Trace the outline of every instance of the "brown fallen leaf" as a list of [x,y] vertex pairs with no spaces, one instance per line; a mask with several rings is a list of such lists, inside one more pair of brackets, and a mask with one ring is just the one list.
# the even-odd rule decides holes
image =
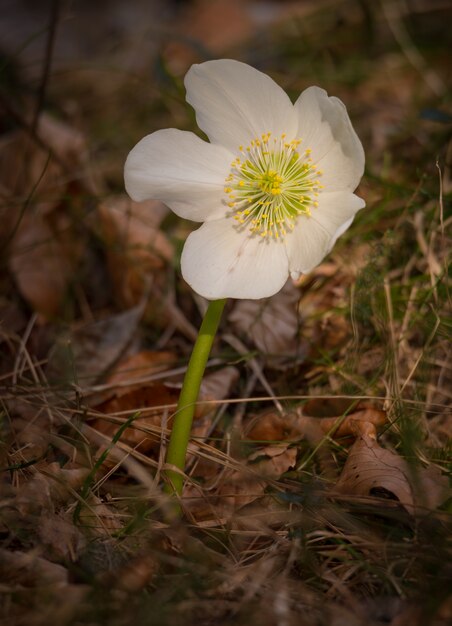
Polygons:
[[62,510],[58,513],[50,512],[43,510],[37,522],[36,529],[40,540],[46,548],[46,554],[50,556],[54,559],[63,560],[70,560],[74,561],[86,544],[86,540],[79,528],[75,526],[69,514]]
[[[0,141],[0,183],[5,199],[9,197],[13,207],[17,207],[17,201],[26,202],[33,195],[33,206],[41,216],[47,214],[58,205],[65,194],[68,185],[75,181],[82,181],[85,188],[92,192],[93,186],[88,175],[87,160],[88,153],[86,140],[79,131],[43,112],[39,119],[37,130],[38,141],[34,140],[26,130],[18,130],[3,136]],[[15,211],[7,210],[0,220],[0,238],[6,237],[17,217]],[[6,201],[5,206],[10,209]]]
[[273,411],[268,411],[252,417],[245,425],[244,432],[245,438],[255,441],[282,441],[300,437],[300,432],[295,417],[291,412],[283,415]]
[[107,576],[104,576],[104,582],[109,582],[110,585],[130,593],[136,592],[147,586],[156,575],[160,567],[160,563],[156,555],[151,552],[146,554],[137,556],[124,566],[112,572],[108,572]]
[[319,418],[320,417],[331,417],[335,418],[339,415],[344,415],[350,412],[356,404],[356,400],[352,399],[335,396],[329,397],[313,397],[308,399],[302,406],[302,413],[305,415]]
[[450,496],[450,491],[447,478],[441,474],[439,470],[432,466],[425,468],[419,465],[415,466],[410,464],[396,453],[381,447],[373,436],[364,433],[356,441],[352,447],[338,482],[334,487],[334,491],[349,495],[355,495],[368,496],[382,489],[394,495],[407,510],[411,514],[420,513],[437,508]]
[[100,227],[107,254],[108,265],[119,301],[125,306],[130,307],[136,305],[142,298],[147,288],[152,273],[163,268],[174,256],[174,248],[166,236],[159,228],[160,223],[168,211],[167,207],[157,200],[151,200],[141,203],[134,202],[124,195],[108,198],[99,206]]
[[0,578],[10,582],[31,587],[42,586],[50,584],[60,587],[65,587],[69,580],[69,573],[67,569],[61,565],[51,562],[40,556],[34,551],[27,552],[19,551],[11,551],[4,549],[0,549]]
[[358,410],[346,416],[323,418],[317,421],[324,434],[328,433],[333,437],[338,438],[346,436],[351,436],[356,437],[356,435],[363,432],[362,429],[365,428],[368,434],[373,433],[375,436],[377,427],[382,426],[387,422],[386,412],[373,408],[365,408],[367,409]]
[[[121,361],[106,382],[112,389],[101,394],[102,402],[89,403],[96,410],[107,415],[123,413],[142,412],[122,434],[120,441],[144,453],[150,452],[160,445],[161,441],[160,431],[164,414],[168,421],[166,426],[170,427],[173,413],[179,397],[180,385],[168,384],[160,381],[148,382],[141,380],[155,372],[164,370],[175,362],[176,356],[172,353],[165,351],[157,352],[143,351]],[[200,396],[200,403],[195,412],[195,422],[192,432],[193,438],[202,439],[207,435],[210,429],[209,415],[215,407],[215,401],[221,400],[228,395],[239,374],[236,368],[228,367],[208,375],[203,380]],[[121,425],[98,417],[90,425],[109,437],[113,438]],[[165,405],[173,405],[170,410],[162,409]],[[151,407],[157,407],[154,412]],[[151,432],[144,432],[147,428]]]
[[247,462],[248,466],[252,468],[257,474],[269,479],[278,479],[287,471],[295,466],[297,455],[297,451],[296,447],[290,447],[287,445],[274,445],[272,446],[267,446],[256,451],[249,456]]
[[229,315],[229,320],[236,331],[250,338],[259,351],[268,354],[280,356],[295,355],[301,348],[297,339],[299,324],[297,309],[297,303],[299,299],[299,292],[290,279],[281,291],[271,298],[256,300],[239,300]]
[[208,414],[217,407],[215,402],[223,400],[229,396],[233,387],[238,380],[240,374],[238,369],[232,366],[228,366],[207,375],[203,379],[200,390],[199,401],[195,410],[195,418],[198,419]]
[[144,307],[143,303],[129,310],[99,321],[84,325],[60,336],[51,351],[47,368],[47,374],[51,380],[64,380],[74,382],[81,388],[86,387],[101,378],[118,360],[129,346],[136,335],[139,322],[142,316]]
[[164,48],[163,53],[165,59],[172,71],[178,74],[184,73],[191,64],[199,60],[199,52],[200,46],[216,57],[222,56],[222,52],[245,41],[255,33],[255,27],[250,13],[246,8],[247,3],[242,0],[199,0],[192,4],[183,12],[175,30],[177,38],[173,38]]
[[256,441],[291,441],[302,438],[306,438],[312,442],[319,441],[327,434],[335,438],[350,436],[355,438],[366,429],[366,433],[376,433],[376,428],[386,423],[386,412],[371,407],[355,411],[348,416],[320,417],[314,417],[304,414],[304,407],[300,407],[293,412],[288,412],[282,415],[274,411],[266,412],[254,416],[245,426],[244,434],[246,438]]
[[69,283],[74,269],[70,262],[64,248],[55,236],[47,220],[38,213],[31,213],[23,216],[10,247],[9,267],[20,292],[33,310],[49,318],[53,318],[60,310],[66,296]]
[[183,496],[184,506],[190,514],[198,520],[213,517],[229,517],[240,509],[264,496],[269,480],[275,480],[295,465],[297,454],[297,449],[288,445],[275,445],[261,448],[251,454],[242,468],[218,470],[214,473],[206,474],[203,486],[188,482],[184,487]]
[[17,488],[16,499],[16,503],[17,509],[22,516],[28,516],[36,512],[41,512],[44,510],[52,510],[56,507],[69,501],[74,497],[73,492],[81,487],[89,474],[89,468],[82,467],[78,468],[61,468],[58,462],[47,463],[46,461],[42,461],[33,466],[35,470],[33,477]]
[[184,509],[194,518],[198,521],[212,518],[228,518],[241,508],[253,502],[264,495],[267,484],[265,480],[252,475],[242,470],[230,470],[223,473],[218,485],[218,477],[214,477],[211,482],[203,486],[188,482],[184,487],[182,498]]
[[[157,382],[128,391],[121,396],[116,396],[95,407],[98,412],[108,414],[126,412],[137,413],[137,417],[133,421],[129,427],[125,429],[120,438],[120,442],[144,453],[154,450],[160,445],[162,420],[165,413],[169,414],[167,428],[171,423],[171,417],[175,409],[166,410],[161,408],[167,405],[176,405],[180,393],[161,382]],[[113,422],[106,419],[98,418],[89,422],[91,426],[104,434],[111,440],[115,437],[122,423]],[[112,462],[107,458],[106,462],[108,465]],[[152,410],[153,406],[157,409]]]
[[105,382],[106,385],[117,386],[113,394],[119,397],[133,388],[137,386],[142,386],[149,383],[146,379],[154,374],[165,370],[174,365],[177,361],[177,357],[173,352],[167,351],[161,351],[141,350],[141,351],[122,359],[116,366],[114,370]]
[[104,537],[112,532],[118,531],[123,525],[123,521],[117,510],[107,504],[103,503],[98,497],[91,493],[83,504],[80,511],[80,521],[83,526],[84,531],[95,537]]

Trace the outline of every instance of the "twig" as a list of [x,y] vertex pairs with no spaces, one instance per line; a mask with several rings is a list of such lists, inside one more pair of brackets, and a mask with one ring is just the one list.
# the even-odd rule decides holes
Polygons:
[[54,48],[57,24],[58,22],[60,10],[60,0],[53,0],[52,2],[49,26],[44,63],[41,80],[38,92],[35,112],[31,126],[31,131],[33,135],[36,135],[40,113],[43,107],[50,71]]

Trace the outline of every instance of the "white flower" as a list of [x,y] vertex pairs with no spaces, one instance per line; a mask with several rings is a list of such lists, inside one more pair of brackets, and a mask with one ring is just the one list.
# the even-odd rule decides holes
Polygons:
[[125,185],[130,196],[137,201],[153,198],[163,201],[180,217],[205,223],[187,237],[181,260],[183,277],[197,293],[211,300],[229,297],[256,299],[271,296],[280,290],[290,274],[294,279],[315,267],[331,249],[338,237],[350,226],[356,213],[366,203],[353,193],[362,177],[364,166],[364,152],[342,102],[318,87],[307,88],[293,105],[284,91],[268,76],[243,63],[231,60],[216,60],[192,66],[185,78],[187,100],[195,109],[199,126],[208,136],[210,143],[203,141],[193,133],[174,129],[161,130],[145,137],[130,152],[125,165]]

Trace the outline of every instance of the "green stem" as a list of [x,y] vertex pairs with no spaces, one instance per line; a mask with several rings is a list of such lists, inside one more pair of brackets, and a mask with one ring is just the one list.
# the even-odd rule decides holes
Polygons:
[[227,300],[223,299],[210,302],[204,318],[189,361],[173,422],[166,458],[166,464],[178,468],[180,472],[169,469],[165,472],[168,482],[165,486],[165,492],[174,495],[181,495],[184,479],[183,473],[185,466],[186,453],[190,436],[194,412],[202,380],[206,365],[225,304]]

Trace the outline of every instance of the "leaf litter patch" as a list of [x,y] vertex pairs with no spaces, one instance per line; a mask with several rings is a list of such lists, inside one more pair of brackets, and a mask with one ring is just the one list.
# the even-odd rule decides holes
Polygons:
[[[262,39],[253,43],[254,55],[277,46],[272,75],[299,92],[310,81],[309,72],[353,104],[368,148],[368,177],[361,188],[369,206],[354,224],[356,238],[345,240],[326,262],[269,301],[230,303],[212,358],[197,411],[182,502],[187,520],[177,527],[168,522],[168,503],[160,488],[165,445],[193,335],[203,310],[203,302],[193,299],[178,276],[177,254],[190,225],[172,222],[161,203],[134,204],[122,194],[123,153],[114,154],[108,172],[94,134],[87,139],[76,127],[95,127],[109,112],[107,106],[95,120],[91,84],[88,107],[92,118],[79,124],[82,109],[66,124],[76,104],[63,98],[60,120],[46,113],[39,120],[37,141],[24,130],[2,133],[0,152],[2,158],[0,232],[3,255],[1,310],[0,535],[1,611],[10,624],[130,623],[281,623],[420,626],[450,622],[448,485],[451,375],[446,302],[450,286],[445,266],[448,245],[446,208],[451,172],[443,168],[443,197],[438,197],[438,174],[432,153],[444,168],[445,130],[420,119],[412,94],[432,105],[425,79],[407,60],[404,50],[387,49],[392,30],[379,18],[374,59],[368,58],[368,38],[361,56],[373,69],[356,79],[337,37],[347,34],[347,51],[362,31],[362,15],[341,3],[333,25],[331,7],[280,4],[277,25],[256,3],[214,3],[197,3],[178,14],[176,34],[162,49],[167,64],[143,99],[156,127],[167,127],[167,109],[187,128],[194,127],[180,107],[178,68],[205,58],[180,32],[190,32],[218,55],[236,57],[247,44],[257,15]],[[229,15],[221,42],[203,27]],[[122,110],[115,113],[135,139],[145,124],[138,113],[133,131]],[[409,15],[389,15],[397,27],[411,19],[409,33],[416,44],[416,28]],[[419,8],[425,30],[432,16],[427,6]],[[131,89],[140,89],[135,78],[126,90],[129,109]],[[243,15],[240,32],[234,26],[237,13]],[[97,152],[91,161],[86,147]]]

